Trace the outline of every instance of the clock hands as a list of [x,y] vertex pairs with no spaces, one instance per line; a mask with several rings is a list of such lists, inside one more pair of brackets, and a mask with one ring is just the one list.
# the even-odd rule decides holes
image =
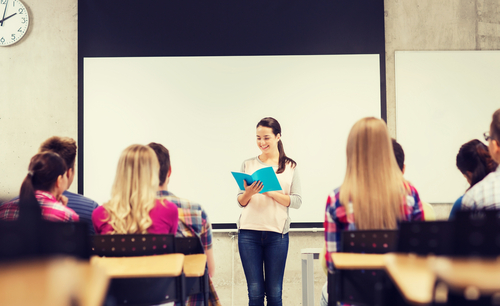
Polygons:
[[3,22],[5,21],[5,16],[8,5],[8,0],[7,0],[5,5],[3,14],[2,19],[0,22],[0,26],[3,26]]
[[1,25],[3,25],[3,22],[8,19],[12,17],[18,13],[15,13],[1,20],[0,21]]

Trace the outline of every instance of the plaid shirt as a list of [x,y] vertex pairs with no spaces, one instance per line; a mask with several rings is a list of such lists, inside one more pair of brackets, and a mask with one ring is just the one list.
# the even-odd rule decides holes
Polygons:
[[[179,214],[179,222],[176,236],[185,237],[191,237],[195,235],[199,238],[205,250],[212,248],[212,228],[207,215],[204,210],[199,204],[193,203],[185,199],[178,198],[170,192],[165,190],[162,190],[157,193],[158,198],[165,198],[169,201],[177,205]],[[191,306],[204,306],[203,298],[203,294],[198,294],[189,296],[186,302],[186,305]],[[219,299],[213,286],[211,279],[209,281],[210,290],[209,295],[209,305],[220,305]],[[176,301],[175,306],[180,305],[180,303]]]
[[[63,221],[68,222],[79,221],[79,216],[71,209],[65,206],[60,202],[50,193],[44,191],[36,190],[35,195],[41,207],[43,219],[50,221]],[[10,201],[5,203],[0,206],[0,219],[11,221],[17,219],[19,215],[19,198]]]
[[[206,251],[212,247],[212,228],[204,209],[199,204],[193,203],[185,199],[178,198],[170,192],[165,190],[158,191],[157,196],[160,198],[165,198],[169,201],[177,205],[179,214],[179,224],[176,236],[187,237],[192,237],[192,231],[199,237],[204,248]],[[191,227],[187,229],[186,225]]]
[[476,184],[466,192],[462,199],[462,209],[500,209],[500,166],[494,171],[489,174],[481,181]]
[[[331,273],[335,270],[331,256],[331,253],[339,251],[341,236],[341,232],[347,230],[356,230],[355,225],[354,216],[352,212],[352,203],[348,204],[347,208],[350,212],[346,212],[346,207],[341,204],[339,198],[339,188],[336,188],[328,197],[326,206],[324,228],[325,228],[326,254],[326,260],[328,269]],[[412,185],[408,183],[410,191],[406,198],[406,202],[404,206],[404,220],[409,221],[424,220],[423,208],[417,190]]]

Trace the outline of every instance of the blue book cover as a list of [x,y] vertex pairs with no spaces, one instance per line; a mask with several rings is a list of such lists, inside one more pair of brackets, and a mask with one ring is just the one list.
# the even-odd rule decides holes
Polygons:
[[245,190],[243,181],[245,180],[247,183],[247,185],[251,185],[254,181],[261,181],[263,184],[263,189],[259,192],[262,193],[272,191],[282,190],[281,186],[273,169],[273,167],[266,167],[256,171],[251,175],[245,173],[239,172],[231,172],[233,176],[238,184],[240,190]]

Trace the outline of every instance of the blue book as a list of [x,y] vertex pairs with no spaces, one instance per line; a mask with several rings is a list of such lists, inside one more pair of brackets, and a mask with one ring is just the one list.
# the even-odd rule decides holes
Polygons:
[[265,167],[267,168],[262,168],[256,171],[251,175],[245,173],[239,172],[231,172],[237,183],[240,189],[241,190],[245,190],[243,181],[247,181],[247,185],[251,185],[254,181],[261,181],[263,184],[263,189],[259,192],[262,193],[272,191],[282,190],[281,186],[273,169],[273,167]]

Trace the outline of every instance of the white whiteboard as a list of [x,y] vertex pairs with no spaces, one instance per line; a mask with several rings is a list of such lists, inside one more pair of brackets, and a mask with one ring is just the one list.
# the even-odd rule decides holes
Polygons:
[[397,139],[403,147],[406,155],[406,178],[414,183],[423,201],[434,203],[452,203],[468,189],[468,184],[456,166],[456,156],[461,145],[473,139],[478,139],[484,142],[483,133],[488,131],[493,112],[500,107],[500,51],[425,51],[417,52],[403,51],[396,53],[395,62],[396,66],[396,117]]
[[380,76],[378,55],[327,55],[321,56],[188,57],[128,58],[84,58],[84,194],[102,204],[108,201],[119,155],[129,144],[157,142],[168,148],[171,154],[172,172],[169,189],[178,196],[200,203],[205,207],[212,223],[236,223],[241,210],[236,201],[238,188],[230,172],[239,171],[243,160],[261,154],[256,144],[255,128],[258,121],[267,115],[276,118],[282,126],[282,139],[286,154],[298,163],[302,187],[303,206],[298,210],[290,209],[292,222],[323,222],[326,199],[329,192],[341,184],[345,171],[345,149],[348,132],[355,121],[364,116],[380,117]]

